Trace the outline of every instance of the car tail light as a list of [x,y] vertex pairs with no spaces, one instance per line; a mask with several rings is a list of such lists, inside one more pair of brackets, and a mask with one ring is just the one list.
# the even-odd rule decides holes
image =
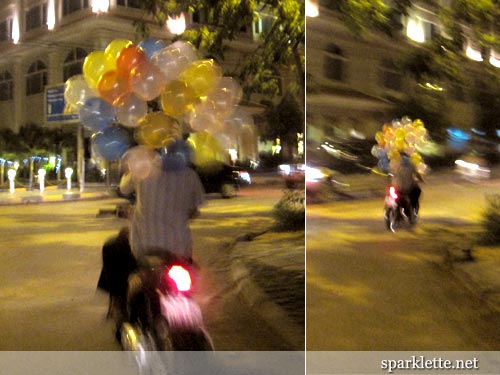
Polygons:
[[178,290],[182,292],[186,292],[190,290],[192,286],[192,282],[190,272],[183,267],[179,265],[173,265],[168,271],[168,276],[175,284]]
[[398,195],[395,187],[394,186],[390,186],[389,191],[389,193],[392,198],[397,199],[398,197]]

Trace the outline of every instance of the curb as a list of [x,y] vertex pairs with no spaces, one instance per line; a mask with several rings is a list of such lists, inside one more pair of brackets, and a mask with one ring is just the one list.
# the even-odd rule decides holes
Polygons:
[[118,198],[114,193],[110,192],[101,192],[99,193],[86,193],[75,194],[75,196],[65,195],[61,193],[60,197],[51,199],[44,199],[44,196],[40,195],[27,196],[23,197],[11,197],[4,199],[0,198],[0,205],[10,206],[19,205],[35,204],[54,203],[97,200],[103,199]]
[[250,273],[241,260],[233,260],[231,263],[231,272],[233,279],[238,284],[238,292],[243,299],[249,306],[253,310],[268,323],[272,330],[278,334],[290,347],[286,349],[291,351],[303,350],[305,346],[305,335],[301,335],[297,333],[305,330],[293,322],[283,309],[271,301],[267,295],[253,280]]

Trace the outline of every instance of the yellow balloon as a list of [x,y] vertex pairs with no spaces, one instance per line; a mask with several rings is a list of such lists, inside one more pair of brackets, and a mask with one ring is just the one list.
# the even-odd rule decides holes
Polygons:
[[423,121],[421,119],[417,119],[413,121],[413,126],[416,127],[423,127],[424,125]]
[[121,51],[125,48],[133,44],[133,42],[129,40],[125,39],[116,39],[109,43],[104,52],[107,63],[111,65],[112,66],[116,67],[116,61]]
[[197,97],[206,96],[211,89],[214,88],[222,77],[222,69],[211,59],[209,60],[199,60],[194,62],[183,71],[180,78],[189,86],[194,90]]
[[83,73],[84,77],[88,84],[88,86],[95,89],[97,87],[100,77],[106,72],[115,69],[112,65],[107,62],[105,55],[103,51],[93,51],[85,58],[83,66]]
[[422,164],[422,158],[420,154],[416,152],[412,154],[411,153],[410,159],[411,163],[415,166],[418,166],[421,162]]
[[395,134],[396,138],[403,138],[404,140],[405,134],[405,130],[401,127],[396,129]]
[[391,150],[388,154],[388,156],[390,160],[399,161],[400,159],[400,154],[398,150]]
[[195,102],[197,101],[197,97],[193,89],[184,82],[182,81],[170,81],[165,87],[160,96],[161,107],[166,114],[174,117],[178,117],[183,115],[192,110],[193,110]]
[[406,143],[404,139],[396,139],[395,144],[395,148],[396,146],[397,151],[400,151],[399,152],[404,150],[406,146]]
[[379,131],[379,132],[376,133],[375,138],[378,144],[383,147],[385,144],[385,135],[384,133]]
[[139,144],[154,148],[161,148],[181,138],[182,132],[181,127],[177,121],[171,117],[161,112],[153,112],[148,114],[139,120],[138,126],[136,129],[136,138]]
[[197,165],[202,165],[210,162],[216,160],[221,161],[225,161],[227,158],[227,153],[216,139],[212,135],[205,131],[201,131],[192,133],[188,139],[188,142],[192,145],[194,152],[193,163]]

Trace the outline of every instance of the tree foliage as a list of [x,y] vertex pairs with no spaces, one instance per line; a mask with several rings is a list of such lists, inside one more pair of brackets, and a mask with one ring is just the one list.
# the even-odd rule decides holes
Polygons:
[[[247,0],[189,0],[185,1],[165,0],[145,0],[140,3],[142,8],[147,14],[152,15],[159,26],[163,27],[169,16],[174,16],[187,11],[203,16],[203,22],[185,31],[180,38],[191,42],[206,55],[214,58],[220,61],[224,61],[227,50],[227,42],[234,40],[256,20],[256,11],[267,15],[266,19],[272,21],[272,25],[266,32],[262,33],[260,42],[256,44],[254,51],[245,58],[239,73],[245,93],[249,96],[254,92],[259,92],[275,95],[280,92],[282,71],[295,73],[295,78],[285,91],[291,90],[301,96],[304,92],[304,70],[303,45],[305,32],[304,21],[304,0],[267,0],[263,1]],[[150,31],[145,21],[136,22],[137,29],[143,36],[147,36]]]
[[[500,82],[500,69],[493,67],[488,61],[490,52],[494,51],[500,55],[500,0],[456,0],[445,2],[426,0],[427,5],[439,16],[442,29],[440,34],[414,48],[409,48],[407,54],[402,54],[400,64],[403,71],[409,73],[417,85],[430,82],[439,86],[453,85],[459,87],[469,95],[480,108],[478,118],[478,126],[486,130],[498,126],[498,120],[492,120],[500,117],[500,113],[495,99],[498,94],[498,86]],[[378,0],[331,0],[327,6],[338,12],[348,28],[352,30],[356,37],[363,37],[367,30],[377,30],[393,37],[402,24],[396,19],[401,19],[401,15],[408,15],[415,3],[410,0],[397,0],[389,2]],[[408,109],[415,108],[427,113],[428,117],[432,119],[434,124],[446,124],[444,100],[434,93],[424,92],[417,92],[405,103]],[[485,61],[481,64],[474,64],[475,69],[480,68],[487,79],[479,81],[478,76],[470,74],[471,63],[464,53],[468,41],[472,41],[480,49]]]
[[63,147],[72,147],[76,143],[75,136],[58,128],[52,128],[44,127],[31,123],[20,128],[18,134],[9,129],[0,129],[0,148],[4,157],[7,155],[17,155],[17,157],[25,157],[37,155],[45,155],[51,153],[60,154]]

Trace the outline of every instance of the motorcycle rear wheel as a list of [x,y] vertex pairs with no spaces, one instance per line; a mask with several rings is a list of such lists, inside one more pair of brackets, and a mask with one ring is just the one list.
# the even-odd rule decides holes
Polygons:
[[210,339],[206,333],[202,331],[180,331],[172,333],[172,342],[174,350],[179,351],[214,351],[213,345]]
[[385,214],[385,221],[387,230],[394,232],[396,232],[396,230],[398,219],[397,212],[396,210],[392,208],[387,208]]

